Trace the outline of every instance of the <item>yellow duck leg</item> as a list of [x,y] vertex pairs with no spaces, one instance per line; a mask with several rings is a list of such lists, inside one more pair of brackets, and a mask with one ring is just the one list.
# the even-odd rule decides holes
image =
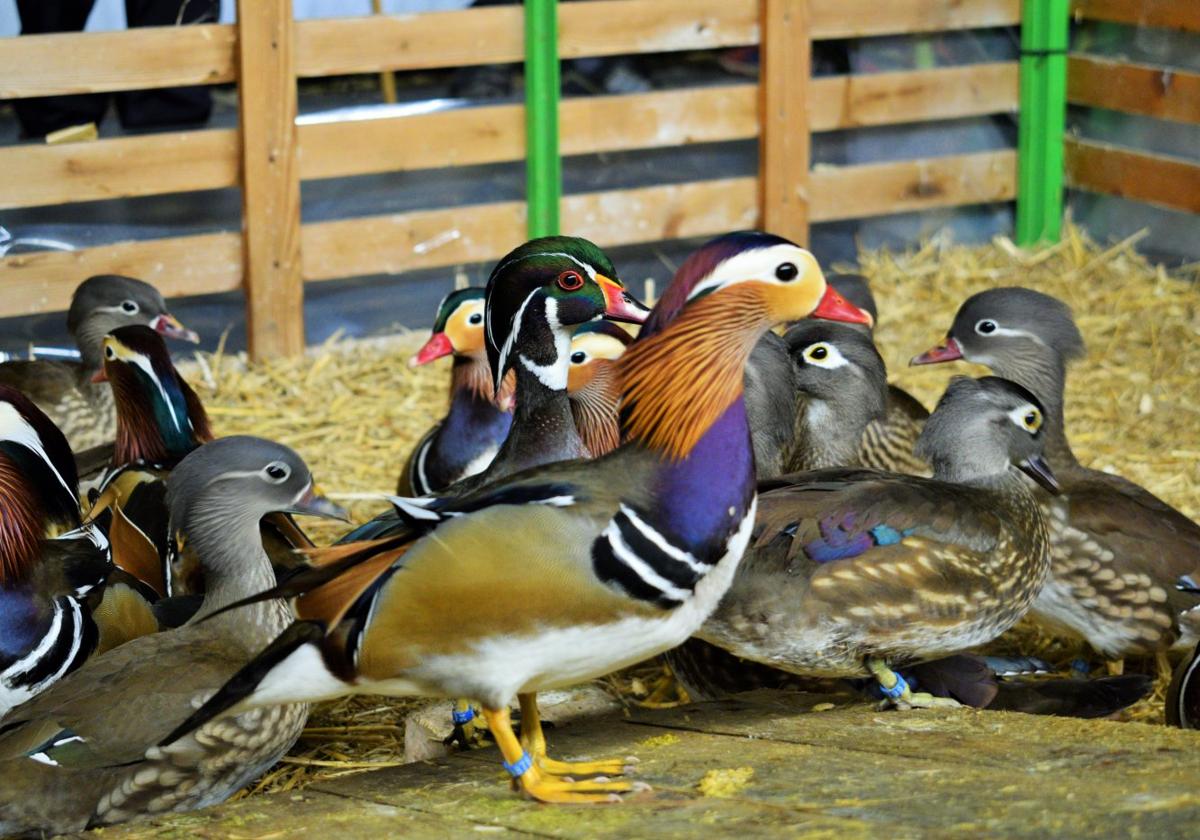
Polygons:
[[448,746],[456,746],[463,750],[479,749],[488,745],[484,737],[487,729],[478,722],[478,714],[471,700],[460,698],[456,700],[452,716],[454,727],[452,732],[443,742]]
[[547,756],[547,746],[540,719],[540,713],[537,703],[536,694],[518,694],[521,718],[521,743],[532,757],[537,767],[546,774],[558,776],[619,776],[629,772],[636,761],[634,757],[608,759],[586,762],[565,762],[552,759]]
[[886,698],[885,703],[892,705],[899,709],[922,708],[958,708],[962,705],[951,698],[937,697],[928,693],[914,693],[904,679],[892,670],[883,660],[872,658],[867,660],[866,666],[877,681]]
[[547,774],[538,767],[530,753],[526,751],[514,733],[508,708],[491,709],[484,707],[483,714],[502,754],[505,768],[527,796],[545,803],[574,804],[621,802],[621,794],[650,789],[644,784],[626,780],[612,781],[589,780],[574,781]]

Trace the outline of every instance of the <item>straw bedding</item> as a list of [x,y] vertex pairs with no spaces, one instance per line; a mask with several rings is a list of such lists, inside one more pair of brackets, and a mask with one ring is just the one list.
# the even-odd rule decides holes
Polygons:
[[[1113,245],[1097,245],[1076,228],[1068,227],[1061,243],[1041,250],[1021,250],[1003,237],[984,247],[965,247],[934,239],[909,252],[863,252],[858,266],[836,266],[868,275],[879,304],[878,340],[893,379],[932,407],[951,373],[968,372],[966,365],[912,369],[906,360],[943,336],[959,303],[971,293],[998,285],[1026,285],[1062,298],[1072,306],[1088,345],[1088,357],[1072,367],[1066,403],[1068,431],[1078,455],[1086,464],[1118,472],[1144,485],[1194,518],[1200,515],[1200,299],[1197,293],[1200,265],[1169,271],[1149,263],[1134,251],[1138,235]],[[384,340],[361,342],[333,340],[304,357],[252,365],[223,353],[201,354],[187,368],[219,434],[247,433],[265,436],[295,447],[307,460],[326,493],[349,506],[357,522],[385,508],[370,496],[390,492],[408,451],[445,408],[447,362],[410,370],[405,361],[424,337],[411,333]],[[403,760],[403,714],[409,703],[376,698],[355,698],[318,707],[294,753],[252,789],[287,789],[315,780]],[[673,703],[683,698],[660,666],[651,664],[605,681],[628,702]],[[1062,663],[1077,653],[1076,649],[1020,627],[1006,645]],[[1134,708],[1133,718],[1161,721],[1162,683],[1154,697]],[[318,542],[330,540],[341,528],[336,523],[304,522]]]

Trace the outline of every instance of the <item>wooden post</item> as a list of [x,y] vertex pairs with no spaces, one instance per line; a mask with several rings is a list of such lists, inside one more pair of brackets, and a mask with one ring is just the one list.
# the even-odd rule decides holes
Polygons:
[[238,0],[238,72],[242,170],[244,260],[248,342],[252,358],[300,353],[304,350],[303,293],[300,248],[300,186],[297,159],[297,92],[294,68],[292,0]]
[[809,203],[810,137],[808,113],[808,94],[811,72],[811,44],[809,22],[809,0],[762,0],[760,20],[761,31],[760,66],[760,192],[763,229],[806,245],[809,234]]

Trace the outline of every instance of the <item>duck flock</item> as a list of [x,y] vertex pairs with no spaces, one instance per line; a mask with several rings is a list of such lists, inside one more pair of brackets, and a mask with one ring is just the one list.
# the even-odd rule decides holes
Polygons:
[[[317,547],[295,517],[346,517],[319,489],[300,454],[254,436],[214,437],[202,402],[175,368],[164,339],[195,340],[152,287],[131,277],[93,276],[78,287],[67,319],[81,360],[4,362],[0,377],[0,833],[42,836],[220,803],[275,763],[300,736],[311,703],[352,694],[455,697],[455,736],[466,749],[490,735],[517,790],[546,803],[612,802],[648,788],[623,758],[569,763],[549,758],[535,697],[663,654],[694,699],[837,677],[896,709],[963,705],[1104,717],[1142,698],[1153,678],[1121,670],[1125,659],[1175,671],[1166,717],[1178,725],[1200,727],[1200,679],[1194,649],[1200,629],[1200,526],[1139,486],[1078,462],[1064,433],[1064,380],[1084,341],[1066,304],[1030,288],[995,288],[972,296],[930,334],[949,329],[912,364],[981,363],[994,375],[951,378],[933,413],[889,381],[872,333],[876,307],[865,277],[825,274],[809,251],[769,233],[743,232],[717,237],[688,257],[652,311],[628,293],[607,255],[574,236],[532,239],[497,263],[485,289],[459,289],[441,301],[431,335],[411,364],[452,356],[449,409],[402,464],[389,511]],[[1038,669],[1039,663],[974,654],[1026,616],[1052,633],[1086,640],[1109,676],[1011,679],[1005,672]]]

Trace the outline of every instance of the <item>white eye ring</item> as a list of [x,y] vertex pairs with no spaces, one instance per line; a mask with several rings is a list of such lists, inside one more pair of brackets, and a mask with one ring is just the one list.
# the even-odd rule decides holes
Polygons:
[[982,319],[975,324],[975,331],[981,335],[994,335],[998,330],[998,325],[993,319]]
[[125,300],[121,305],[122,311],[131,315],[139,313],[139,306],[134,300]]
[[805,362],[814,366],[829,369],[839,368],[848,364],[848,361],[836,346],[825,342],[817,342],[805,348],[802,355]]
[[[1035,434],[1041,429],[1044,421],[1042,413],[1036,406],[1027,403],[1011,410],[1008,414],[1009,419],[1019,428],[1026,433]],[[1032,415],[1033,421],[1028,420]]]
[[263,468],[262,473],[265,480],[273,484],[282,484],[291,476],[291,468],[283,462],[275,461]]

